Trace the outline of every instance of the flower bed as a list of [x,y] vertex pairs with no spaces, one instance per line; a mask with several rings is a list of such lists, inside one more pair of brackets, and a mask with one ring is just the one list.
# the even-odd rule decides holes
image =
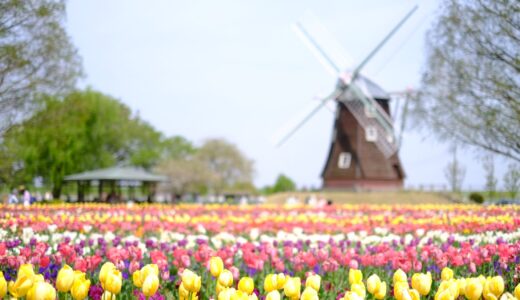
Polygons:
[[[139,206],[91,204],[24,206],[0,206],[0,270],[6,283],[6,292],[21,297],[15,288],[22,284],[19,278],[30,278],[25,287],[46,291],[57,288],[57,295],[63,298],[66,292],[60,292],[58,271],[64,269],[63,274],[77,273],[68,291],[79,300],[88,282],[87,295],[92,299],[99,299],[109,289],[100,267],[109,263],[104,272],[113,276],[111,283],[121,281],[117,297],[144,298],[179,298],[196,296],[200,299],[247,299],[253,297],[275,299],[279,296],[294,300],[298,291],[298,297],[329,299],[360,297],[370,299],[396,298],[400,300],[416,300],[416,296],[446,300],[464,296],[472,300],[478,299],[466,294],[467,286],[483,289],[480,295],[486,299],[513,296],[520,275],[520,210],[514,206],[492,207],[461,205],[383,206],[379,205],[359,206],[351,205],[316,208],[301,206],[260,206],[190,205],[168,206],[157,205]],[[211,272],[211,257],[219,257],[223,263],[220,272]],[[429,279],[431,290],[427,293],[417,282],[427,285]],[[401,277],[406,278],[396,282],[394,273],[398,270]],[[149,287],[156,287],[157,291],[151,297]],[[155,274],[158,278],[145,279]],[[196,290],[198,277],[201,285]],[[0,297],[3,291],[0,279]],[[74,283],[78,287],[71,293]],[[27,298],[37,296],[24,294]],[[148,293],[144,289],[145,280]],[[444,274],[453,271],[451,276]]]

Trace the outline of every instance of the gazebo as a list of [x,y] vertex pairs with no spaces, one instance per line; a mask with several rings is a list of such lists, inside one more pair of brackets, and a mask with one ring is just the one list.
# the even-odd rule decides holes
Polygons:
[[[97,182],[98,194],[98,201],[103,201],[112,202],[121,200],[123,195],[123,187],[127,190],[128,199],[135,199],[135,188],[141,188],[142,193],[147,195],[147,201],[150,201],[155,194],[157,183],[167,181],[169,177],[150,173],[142,169],[133,167],[111,167],[113,168],[100,169],[69,175],[63,179],[68,182],[77,182],[77,201],[85,201],[85,191],[88,191],[92,184]],[[105,196],[103,192],[104,187],[109,187],[110,193]]]

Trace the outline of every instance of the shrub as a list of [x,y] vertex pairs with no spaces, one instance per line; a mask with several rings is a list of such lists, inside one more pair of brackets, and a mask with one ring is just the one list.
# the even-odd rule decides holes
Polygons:
[[481,193],[474,192],[469,195],[469,199],[476,203],[481,204],[484,202],[484,198]]

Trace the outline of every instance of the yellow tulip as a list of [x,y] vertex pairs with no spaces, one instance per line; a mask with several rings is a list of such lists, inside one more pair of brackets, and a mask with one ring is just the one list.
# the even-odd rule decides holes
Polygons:
[[403,293],[403,291],[407,291],[409,288],[408,282],[406,281],[397,281],[394,285],[394,297],[397,299],[401,299],[401,293]]
[[221,291],[218,295],[217,299],[220,300],[231,300],[231,296],[236,292],[234,288],[226,288],[225,290]]
[[149,274],[144,281],[142,288],[143,293],[146,297],[150,297],[154,295],[156,292],[159,286],[159,279],[157,275],[155,274]]
[[181,278],[185,289],[190,292],[195,293],[196,293],[200,290],[201,284],[201,277],[197,275],[189,269],[185,269],[182,274]]
[[412,288],[418,291],[420,295],[424,296],[428,295],[431,289],[432,281],[431,273],[429,271],[427,274],[421,273],[415,273],[412,277],[411,284],[412,282]]
[[321,278],[319,275],[315,274],[316,275],[310,275],[306,280],[305,285],[306,287],[310,287],[316,291],[316,292],[319,291],[321,282]]
[[456,280],[459,290],[459,296],[464,296],[465,294],[465,289],[467,280],[463,278]]
[[110,292],[115,295],[119,293],[121,289],[122,285],[122,275],[120,271],[116,269],[112,269],[106,276],[104,285],[104,289]]
[[357,294],[362,298],[364,299],[366,295],[366,290],[364,285],[363,282],[358,282],[360,283],[355,283],[351,285],[351,291],[356,293]]
[[211,273],[213,277],[218,278],[220,274],[223,270],[224,269],[224,265],[222,260],[220,257],[216,256],[217,257],[212,257],[210,260],[210,273]]
[[102,283],[104,283],[106,279],[108,273],[109,273],[116,268],[114,264],[110,262],[107,262],[103,264],[100,270],[99,277],[99,281]]
[[253,292],[254,288],[254,282],[252,278],[248,277],[244,277],[239,280],[238,287],[239,290],[244,292],[248,294],[249,295]]
[[356,269],[350,269],[349,272],[349,282],[352,286],[352,284],[361,282],[363,278],[362,272],[360,270]]
[[520,283],[515,287],[514,292],[514,294],[517,299],[520,299]]
[[31,264],[22,264],[19,268],[17,274],[17,278],[20,277],[24,276],[27,277],[32,277],[35,275],[33,265]]
[[256,294],[252,293],[254,294],[252,294],[248,296],[248,300],[258,300],[258,296],[257,298]]
[[216,294],[218,295],[223,291],[229,289],[229,287],[223,286],[217,281],[216,286]]
[[374,297],[379,300],[384,299],[386,295],[387,287],[386,282],[382,282],[380,287],[378,291],[374,294]]
[[464,294],[468,300],[478,300],[481,296],[483,291],[483,287],[481,281],[477,278],[471,278],[467,280],[465,288],[465,292]]
[[496,276],[486,281],[489,292],[491,292],[497,299],[501,296],[504,291],[504,281],[502,277],[500,276]]
[[306,287],[303,292],[301,296],[300,300],[319,300],[317,290],[314,290],[316,289],[310,287]]
[[441,279],[445,281],[449,280],[453,278],[454,274],[453,270],[448,267],[444,267],[441,272]]
[[55,300],[56,298],[56,291],[52,285],[46,282],[38,281],[31,288],[28,292],[26,296],[26,300]]
[[74,281],[79,280],[79,281],[83,281],[86,280],[85,276],[87,275],[81,271],[77,270],[74,270]]
[[288,298],[293,299],[299,299],[301,290],[301,279],[298,277],[292,277],[286,280],[284,287],[284,293]]
[[266,292],[270,292],[277,289],[278,286],[277,281],[277,276],[274,274],[269,274],[265,277],[264,282],[264,289]]
[[10,281],[8,287],[9,292],[13,297],[17,298],[24,297],[32,286],[34,282],[33,277],[21,276],[23,277],[16,278],[18,279],[14,282]]
[[280,290],[284,288],[285,283],[288,278],[288,277],[284,276],[286,275],[282,273],[278,273],[280,274],[276,275],[277,289]]
[[132,279],[134,284],[137,288],[141,288],[143,283],[143,279],[142,277],[141,270],[136,270],[132,275]]
[[57,275],[56,283],[56,287],[59,292],[64,292],[64,293],[68,292],[71,288],[74,281],[74,270],[69,266],[65,264],[59,271]]
[[0,298],[3,298],[7,293],[7,283],[4,277],[3,272],[0,271]]
[[343,299],[344,300],[361,300],[364,298],[362,298],[356,293],[351,291],[347,291],[344,296]]
[[399,269],[394,273],[393,277],[393,281],[394,285],[398,282],[407,282],[407,276],[405,272],[401,269]]
[[410,289],[408,290],[410,297],[411,295],[411,300],[420,300],[420,293],[415,289]]
[[434,300],[454,300],[455,298],[451,293],[450,289],[448,288],[444,290],[436,293]]
[[504,293],[500,299],[501,300],[517,300],[517,298],[513,295],[511,293],[507,292],[508,293]]
[[367,289],[370,294],[375,294],[379,289],[381,285],[381,281],[378,275],[377,274],[373,274],[367,278]]
[[231,299],[229,300],[247,300],[249,299],[249,295],[246,293],[240,290],[236,290],[231,296]]
[[179,296],[182,298],[186,298],[188,297],[190,292],[184,287],[184,283],[181,283],[179,287]]
[[233,274],[228,270],[226,269],[222,271],[218,277],[218,282],[223,286],[228,287],[232,286],[233,282]]
[[141,270],[141,276],[143,277],[143,281],[144,281],[144,277],[145,278],[149,275],[153,274],[159,277],[159,269],[157,264],[146,264]]
[[86,298],[87,298],[89,290],[91,284],[90,280],[86,280],[76,279],[73,284],[71,289],[70,292],[74,300],[82,300]]
[[278,290],[272,290],[274,291],[270,291],[266,296],[265,300],[280,300],[281,298],[281,296]]
[[106,291],[104,291],[101,297],[101,300],[116,300],[116,295],[111,293],[112,292]]

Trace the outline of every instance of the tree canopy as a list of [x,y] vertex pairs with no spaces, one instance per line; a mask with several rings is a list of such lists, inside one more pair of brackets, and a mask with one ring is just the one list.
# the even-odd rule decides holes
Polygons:
[[0,2],[0,133],[16,121],[19,121],[32,106],[32,102],[37,94],[61,94],[71,91],[75,86],[77,78],[82,74],[81,61],[65,30],[63,25],[66,13],[64,0],[6,0]]
[[0,150],[0,155],[3,159],[0,163],[4,183],[29,182],[36,177],[42,177],[47,184],[52,185],[55,197],[59,196],[61,190],[63,177],[69,174],[99,168],[108,167],[120,163],[149,168],[159,160],[164,151],[163,136],[148,124],[132,114],[129,108],[121,102],[98,92],[89,90],[70,93],[63,99],[51,96],[44,96],[39,99],[36,111],[31,117],[19,124],[12,126],[4,135]]
[[424,71],[418,100],[415,104],[417,119],[422,121],[440,137],[496,153],[520,161],[520,7],[517,0],[451,0],[443,1],[438,19],[427,35],[427,64]]

